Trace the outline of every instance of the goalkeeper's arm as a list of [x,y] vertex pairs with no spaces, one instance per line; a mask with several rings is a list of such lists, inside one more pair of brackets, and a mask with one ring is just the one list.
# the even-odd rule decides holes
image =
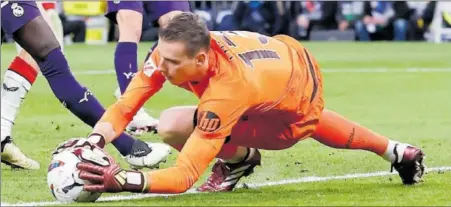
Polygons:
[[[114,104],[109,107],[94,128],[91,134],[100,135],[105,144],[112,142],[117,137],[121,134],[137,112],[149,98],[162,88],[165,78],[160,72],[156,71],[156,68],[152,61],[150,67],[147,62],[143,70],[140,70],[132,80],[124,93]],[[91,136],[87,138],[96,143],[98,135],[91,139]]]

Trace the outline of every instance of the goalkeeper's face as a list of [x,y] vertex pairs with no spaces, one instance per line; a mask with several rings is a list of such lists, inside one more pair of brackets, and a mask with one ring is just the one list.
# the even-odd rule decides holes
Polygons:
[[206,72],[205,68],[208,68],[208,58],[207,52],[202,50],[193,55],[189,54],[184,43],[176,41],[172,42],[165,41],[160,39],[158,44],[158,48],[160,56],[160,61],[158,64],[158,68],[166,78],[169,81],[173,84],[178,85],[190,81],[200,81],[204,76]]

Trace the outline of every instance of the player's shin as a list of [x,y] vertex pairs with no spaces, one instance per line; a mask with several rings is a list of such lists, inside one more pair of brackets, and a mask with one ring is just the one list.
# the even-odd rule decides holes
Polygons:
[[[116,93],[116,97],[119,98],[121,93],[123,94],[137,71],[137,43],[133,42],[119,42],[116,47],[114,62],[117,79],[118,81],[120,94]],[[140,135],[146,132],[150,132],[152,128],[158,121],[149,115],[145,111],[143,108],[140,108],[126,129],[129,132],[134,135]]]
[[391,140],[351,121],[330,110],[324,110],[322,114],[316,130],[312,137],[318,141],[331,147],[337,148],[354,149],[360,149],[373,152],[390,162],[392,166],[399,174],[404,184],[414,184],[420,182],[425,171],[424,159],[425,155],[420,148],[403,143],[399,143]]
[[12,62],[9,68],[5,73],[5,74],[2,86],[1,99],[1,140],[3,141],[6,137],[11,136],[11,131],[19,109],[28,91],[29,91],[37,76],[37,71],[30,65],[20,57],[16,57]]
[[116,48],[114,60],[115,68],[121,94],[124,92],[131,80],[131,79],[137,71],[137,43],[139,42],[141,35],[143,17],[141,13],[133,10],[122,9],[117,12],[116,17],[118,23],[119,29],[119,40]]
[[115,55],[114,60],[115,69],[120,90],[122,95],[133,77],[137,71],[137,43],[133,42],[119,42],[116,47]]
[[[105,111],[103,107],[94,96],[92,92],[88,89],[79,84],[75,78],[71,73],[67,62],[60,48],[57,48],[49,53],[45,59],[41,62],[39,64],[43,74],[47,79],[52,90],[61,103],[84,122],[94,128],[94,126],[101,117]],[[116,146],[121,153],[121,154],[126,155],[130,152],[131,148],[135,141],[135,139],[127,135],[123,134],[118,139]]]
[[388,145],[389,139],[366,128],[356,123],[351,121],[340,115],[332,111],[325,109],[322,113],[318,124],[316,130],[312,136],[316,140],[330,147],[344,149],[358,149],[370,151],[375,153],[381,156],[386,150]]
[[11,135],[12,128],[19,109],[27,93],[30,89],[37,76],[37,73],[35,69],[20,57],[16,57],[11,64],[9,68],[5,73],[2,89],[1,98],[1,161],[6,164],[14,168],[33,169],[40,169],[39,163],[27,157],[13,142]]
[[[322,113],[316,130],[312,137],[316,140],[330,147],[342,149],[358,149],[370,151],[375,153],[388,161],[393,162],[395,161],[394,148],[399,143],[388,139],[388,138],[358,124],[349,120],[342,116],[330,110],[325,109]],[[397,149],[401,153],[407,147],[401,144]]]
[[93,127],[103,114],[104,110],[100,103],[94,98],[92,92],[88,89],[79,84],[70,71],[67,61],[60,48],[56,48],[48,54],[42,62],[38,62],[39,65],[43,74],[46,78],[54,94],[61,102],[67,108],[84,122]]

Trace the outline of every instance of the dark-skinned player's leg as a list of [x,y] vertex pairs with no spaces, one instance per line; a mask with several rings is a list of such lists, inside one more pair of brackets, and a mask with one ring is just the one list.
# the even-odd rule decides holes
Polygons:
[[[48,81],[51,88],[55,95],[63,104],[67,108],[84,122],[93,127],[96,122],[100,119],[105,110],[89,90],[79,84],[71,73],[68,64],[52,31],[41,15],[34,2],[16,2],[6,4],[2,9],[2,27],[8,33],[13,36],[14,40],[32,56],[38,64],[43,74]],[[151,151],[145,143],[137,140],[123,133],[119,138],[121,144],[116,146],[122,155],[128,155],[133,149],[146,147],[144,151]],[[138,149],[139,152],[144,149]]]

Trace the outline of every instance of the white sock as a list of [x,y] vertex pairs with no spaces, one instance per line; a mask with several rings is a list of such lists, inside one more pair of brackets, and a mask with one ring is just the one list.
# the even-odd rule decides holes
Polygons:
[[19,109],[21,104],[32,84],[28,80],[16,73],[8,69],[5,73],[4,82],[3,80],[1,95],[1,141],[3,141],[7,136],[11,136],[11,131]]
[[403,158],[404,152],[408,145],[403,143],[400,143],[395,141],[389,140],[389,142],[386,150],[382,156],[384,159],[392,163],[394,163],[396,158],[396,156],[394,152],[394,149],[396,145],[397,143],[398,145],[396,149],[398,155],[398,159],[397,162],[400,162]]

